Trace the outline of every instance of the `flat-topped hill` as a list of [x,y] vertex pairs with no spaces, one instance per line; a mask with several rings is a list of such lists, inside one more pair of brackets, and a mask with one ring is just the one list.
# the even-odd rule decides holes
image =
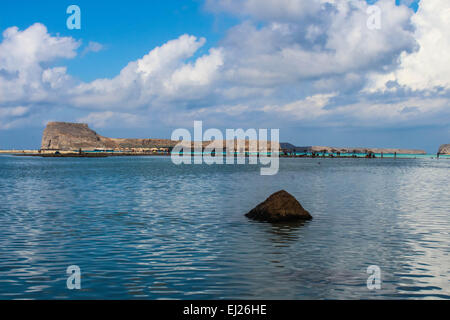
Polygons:
[[[125,149],[135,149],[166,148],[174,147],[180,142],[166,139],[136,139],[110,138],[99,135],[93,130],[89,128],[87,124],[62,122],[49,122],[46,127],[43,134],[41,146],[41,150],[52,150],[73,151],[77,150],[110,149],[116,150]],[[228,144],[234,146],[234,150],[238,150],[238,140],[230,140]],[[245,146],[245,150],[249,151],[249,140],[244,141],[240,140]],[[217,141],[217,147],[222,143],[223,149],[227,145],[227,141]],[[258,143],[267,143],[267,149],[271,151],[271,145],[270,141],[264,141]],[[203,147],[210,145],[212,141],[203,141]]]
[[[87,124],[62,122],[50,122],[44,130],[41,145],[41,150],[59,150],[66,151],[102,149],[114,149],[112,150],[135,149],[168,148],[176,146],[179,142],[166,139],[134,139],[112,138],[105,137],[98,134],[93,130],[89,128]],[[334,153],[338,152],[343,153],[354,153],[417,154],[427,154],[422,150],[397,149],[361,148],[338,148],[322,146],[298,147],[288,143],[282,143],[278,146],[283,150],[295,150],[298,152]],[[450,154],[450,145],[442,145],[440,151],[441,154]],[[239,149],[237,140],[230,140],[228,145],[234,146],[234,151]],[[244,150],[249,151],[249,140],[244,141],[240,140],[245,145]],[[271,145],[270,141],[261,141],[257,144],[267,143],[267,150],[271,150]],[[218,147],[222,143],[223,147],[227,146],[227,141],[216,141]],[[203,147],[210,145],[211,141],[203,141]]]
[[164,139],[119,139],[104,137],[98,134],[93,130],[89,128],[87,124],[62,122],[50,122],[45,129],[43,134],[41,146],[41,150],[67,150],[90,149],[114,149],[137,148],[149,148],[170,147],[175,146],[177,142]]

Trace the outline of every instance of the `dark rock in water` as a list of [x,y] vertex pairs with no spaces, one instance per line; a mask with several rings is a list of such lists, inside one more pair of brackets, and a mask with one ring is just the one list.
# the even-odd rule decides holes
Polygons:
[[313,218],[290,193],[282,190],[273,194],[263,202],[246,214],[247,217],[258,221],[275,222],[280,222],[304,220],[309,220]]

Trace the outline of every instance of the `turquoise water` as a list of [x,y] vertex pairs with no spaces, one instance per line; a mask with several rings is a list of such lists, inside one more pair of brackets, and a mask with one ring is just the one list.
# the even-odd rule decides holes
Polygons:
[[[398,155],[386,153],[385,152],[382,156],[380,153],[376,153],[374,154],[376,158],[396,158],[394,157],[405,159],[436,159],[438,155],[434,154],[396,154]],[[367,154],[365,153],[341,153],[340,156],[344,157],[348,157],[357,156],[355,157],[363,158],[367,156]],[[336,157],[339,155],[336,153],[316,153],[318,157],[325,155],[325,157],[329,157],[331,155]],[[311,153],[296,153],[297,156],[308,155],[306,156],[310,156],[313,154]],[[440,155],[439,158],[442,159],[450,159],[450,155]]]
[[[259,166],[250,165],[194,165],[174,166],[169,157],[45,158],[0,156],[0,299],[327,299],[357,299],[450,298],[450,199],[449,195],[450,163],[447,159],[280,159],[280,170],[277,176],[260,176]],[[271,224],[249,221],[243,215],[272,193],[283,188],[293,194],[314,217],[311,222],[293,224]],[[81,290],[68,290],[66,268],[77,264],[81,270]],[[381,289],[372,291],[367,288],[367,268],[377,264],[381,270]]]

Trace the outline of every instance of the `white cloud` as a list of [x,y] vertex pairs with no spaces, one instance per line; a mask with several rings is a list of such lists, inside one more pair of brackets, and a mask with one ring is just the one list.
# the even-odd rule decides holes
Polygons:
[[[28,109],[24,114],[12,115],[13,111],[3,111],[2,124],[30,114],[35,106],[45,105],[50,110],[58,108],[76,109],[78,121],[88,122],[96,127],[116,126],[129,127],[144,125],[143,119],[151,119],[167,125],[199,119],[225,125],[239,121],[256,124],[273,121],[294,122],[305,120],[316,125],[332,124],[337,125],[361,124],[371,126],[375,120],[377,125],[401,123],[418,123],[421,118],[429,124],[438,123],[448,114],[448,96],[445,92],[434,98],[427,97],[428,92],[437,86],[450,87],[450,67],[445,54],[450,48],[448,37],[449,5],[442,0],[423,1],[417,14],[405,6],[395,6],[395,1],[379,0],[377,4],[381,9],[381,30],[367,29],[367,3],[363,1],[331,0],[209,0],[208,6],[245,19],[227,31],[226,37],[206,53],[198,53],[207,40],[186,34],[152,49],[141,58],[130,62],[115,77],[97,79],[91,82],[76,81],[67,72],[66,67],[51,65],[59,58],[74,58],[80,42],[72,38],[51,36],[43,25],[36,24],[21,32],[15,27],[6,30],[0,48],[0,111],[20,105]],[[396,80],[398,84],[422,91],[407,97],[388,93],[359,91],[376,83],[376,88],[382,88],[388,80]],[[82,52],[100,51],[103,45],[91,41]]]
[[29,109],[29,108],[21,106],[16,107],[2,108],[0,110],[0,118],[7,116],[20,116],[25,114]]
[[168,41],[167,43],[160,47],[155,48],[142,58],[137,61],[137,72],[142,74],[143,78],[148,78],[150,76],[154,76],[169,69],[174,69],[181,64],[183,60],[191,57],[199,48],[203,46],[206,40],[203,38],[198,39],[194,36],[190,36],[185,34],[175,40]]
[[334,117],[341,117],[348,121],[355,120],[357,125],[365,127],[380,127],[402,125],[416,126],[431,125],[444,125],[449,124],[447,120],[450,115],[449,102],[447,98],[414,98],[400,99],[391,102],[381,101],[369,101],[362,99],[357,103],[341,106],[330,110],[330,120]]
[[[308,80],[319,77],[326,77],[358,72],[365,73],[395,66],[399,53],[414,49],[415,41],[410,26],[411,10],[403,6],[395,6],[395,2],[388,0],[381,0],[376,4],[382,9],[382,30],[370,30],[367,26],[367,4],[363,1],[327,1],[328,5],[324,6],[324,1],[285,1],[314,8],[315,19],[309,19],[298,12],[298,20],[287,20],[280,22],[280,16],[275,11],[271,16],[272,7],[277,6],[276,1],[262,0],[257,3],[259,10],[264,10],[267,23],[262,27],[246,22],[230,30],[224,44],[228,61],[228,77],[243,84],[269,86]],[[225,1],[227,5],[238,4],[234,1]],[[247,0],[247,5],[253,5],[253,1]]]
[[28,107],[20,106],[15,106],[17,107],[12,107],[0,108],[0,129],[9,129],[21,123],[17,121],[21,119],[21,117],[26,116],[29,110],[29,108]]
[[44,64],[49,63],[60,58],[72,58],[76,56],[76,50],[81,43],[69,37],[54,37],[50,35],[44,25],[37,23],[22,31],[15,27],[7,28],[3,33],[3,40],[0,44],[0,106],[5,103],[15,103],[19,102],[23,104],[43,101],[51,95],[46,85],[50,83],[50,88],[60,87],[62,81],[68,79],[65,73],[65,68],[45,69]]
[[173,72],[171,79],[166,82],[166,87],[174,91],[187,86],[201,86],[208,85],[213,79],[216,74],[217,69],[223,65],[223,59],[221,49],[212,49],[209,55],[203,56],[196,60],[194,64],[187,64]]
[[62,86],[70,80],[70,76],[67,75],[67,68],[65,67],[57,67],[53,68],[45,69],[42,73],[42,82],[47,84],[53,89],[61,88]]
[[94,41],[90,41],[87,46],[83,49],[82,55],[85,55],[90,52],[94,52],[95,53],[100,51],[104,49],[104,47],[103,45],[99,43]]
[[305,99],[296,101],[280,106],[272,106],[274,105],[265,106],[262,110],[267,113],[271,114],[275,114],[282,117],[298,120],[308,120],[315,119],[328,113],[328,111],[324,109],[328,104],[331,98],[335,97],[337,93],[332,93],[328,94],[320,94],[308,97]]
[[450,116],[450,112],[448,99],[444,98],[411,98],[404,100],[393,101],[389,102],[381,101],[382,102],[366,100],[362,98],[358,102],[347,104],[340,104],[330,107],[329,101],[336,96],[335,92],[331,94],[321,94],[309,97],[283,105],[275,105],[265,106],[262,110],[267,113],[272,117],[285,121],[289,119],[302,120],[309,120],[309,125],[314,124],[320,126],[349,124],[353,126],[370,127],[383,127],[393,125],[421,125],[439,124],[444,125],[447,123],[446,118],[442,115]]
[[448,34],[450,27],[450,2],[446,0],[421,1],[418,12],[412,18],[412,22],[415,28],[414,34],[419,46],[418,50],[412,53],[403,53],[400,57],[400,65],[394,72],[386,74],[377,74],[372,78],[372,82],[367,86],[367,91],[387,90],[389,81],[397,82],[400,86],[404,86],[413,90],[431,90],[438,87],[442,87],[446,89],[450,89],[450,65],[449,61],[450,43],[450,38]]
[[83,123],[87,123],[93,127],[100,128],[115,126],[118,127],[131,127],[142,126],[144,122],[144,119],[138,115],[129,113],[117,112],[106,111],[104,112],[93,112],[84,117],[79,118],[75,121]]
[[158,105],[179,99],[189,100],[196,99],[204,94],[206,89],[211,85],[215,78],[216,73],[223,63],[222,53],[220,49],[211,49],[208,54],[201,56],[191,63],[187,63],[186,59],[190,58],[205,44],[205,39],[187,35],[182,35],[178,39],[172,40],[163,45],[152,50],[142,58],[129,64],[121,70],[119,75],[111,79],[99,79],[89,83],[81,83],[70,92],[72,96],[72,103],[79,107],[106,109],[151,107],[153,105]]

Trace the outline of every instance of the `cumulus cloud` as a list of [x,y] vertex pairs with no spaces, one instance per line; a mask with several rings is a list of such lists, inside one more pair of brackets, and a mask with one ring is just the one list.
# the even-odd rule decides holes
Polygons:
[[[72,58],[76,56],[76,50],[81,43],[69,37],[54,37],[50,35],[44,25],[37,23],[22,31],[15,27],[8,28],[3,33],[3,40],[0,45],[0,69],[3,75],[8,76],[0,76],[0,104],[19,101],[30,103],[43,100],[48,97],[49,93],[43,80],[52,78],[54,79],[57,73],[60,81],[64,77],[65,69],[58,69],[48,70],[44,67],[44,63],[48,63],[60,58]],[[46,74],[43,79],[44,72]]]
[[448,52],[450,52],[450,37],[448,36],[450,16],[450,2],[445,0],[437,0],[433,1],[421,1],[418,12],[412,18],[412,22],[415,28],[414,36],[418,44],[418,50],[412,53],[402,53],[400,57],[400,66],[391,73],[383,74],[377,73],[371,80],[367,89],[369,91],[396,89],[393,83],[414,90],[430,90],[438,88],[450,89],[450,65],[448,57]]
[[93,112],[84,117],[79,118],[75,121],[83,123],[87,123],[93,126],[93,127],[102,128],[109,126],[114,125],[118,127],[134,127],[143,125],[144,119],[135,114],[119,112],[104,111],[106,112]]
[[14,107],[10,107],[0,108],[0,129],[8,129],[12,128],[16,126],[21,123],[20,122],[21,118],[22,118],[28,114],[29,108],[27,107],[21,106],[18,106]]
[[382,26],[381,30],[370,30],[367,26],[368,15],[367,11],[368,5],[362,1],[345,1],[337,0],[330,2],[317,0],[311,1],[287,1],[291,3],[302,3],[306,6],[316,8],[313,21],[299,13],[295,21],[286,20],[281,22],[278,14],[269,15],[273,6],[277,6],[276,1],[258,1],[258,10],[267,7],[266,24],[260,28],[254,23],[246,22],[232,29],[224,41],[228,57],[235,62],[228,71],[228,76],[252,85],[271,86],[288,82],[321,78],[358,72],[363,73],[372,70],[391,68],[395,65],[399,54],[405,51],[412,51],[416,45],[411,28],[410,21],[413,11],[403,6],[395,6],[394,1],[384,0],[377,3],[383,13]]
[[[448,108],[449,67],[445,54],[450,48],[448,37],[449,4],[444,0],[422,1],[417,14],[405,5],[397,6],[393,0],[380,0],[375,4],[381,9],[381,28],[373,30],[367,27],[369,5],[364,1],[330,0],[208,0],[205,6],[215,13],[231,14],[239,18],[240,22],[228,30],[225,37],[205,54],[199,54],[207,39],[186,34],[153,48],[141,58],[130,62],[114,77],[97,79],[91,82],[78,81],[69,76],[65,67],[52,65],[56,60],[74,58],[81,42],[69,37],[51,36],[43,25],[36,24],[22,31],[14,27],[6,29],[0,48],[0,111],[0,119],[3,125],[29,114],[35,106],[45,105],[49,108],[62,104],[83,114],[76,119],[98,127],[116,126],[129,127],[143,125],[150,114],[153,120],[170,126],[192,120],[210,120],[217,125],[233,126],[239,120],[253,126],[279,120],[279,123],[306,121],[316,125],[374,125],[416,124],[423,121],[429,124],[440,123]],[[89,42],[82,53],[97,52],[104,47],[96,42]],[[435,88],[444,88],[436,98],[429,95]],[[20,109],[15,106],[23,106],[27,109],[20,115]]]
[[56,67],[54,68],[50,68],[43,70],[42,75],[42,82],[49,85],[51,89],[55,89],[60,88],[70,80],[70,76],[66,73],[68,68],[64,67]]
[[193,62],[186,62],[186,59],[190,58],[205,44],[205,39],[187,35],[183,35],[178,38],[152,50],[139,60],[131,62],[115,77],[111,79],[99,79],[89,83],[81,83],[70,92],[73,104],[79,107],[109,109],[128,108],[128,109],[157,106],[177,100],[189,101],[201,98],[209,89],[223,63],[222,50],[213,48],[209,53],[198,58]]
[[448,99],[444,98],[419,98],[397,99],[397,101],[374,101],[363,99],[354,103],[338,104],[331,108],[327,107],[331,99],[337,96],[334,92],[330,94],[321,94],[308,97],[302,100],[295,101],[284,105],[269,105],[262,108],[263,111],[272,117],[284,121],[288,119],[316,121],[318,126],[335,126],[344,123],[366,127],[384,127],[388,125],[402,126],[406,125],[413,126],[420,126],[433,124],[446,125],[450,112],[448,105]]
[[85,55],[89,53],[90,52],[98,52],[104,49],[104,47],[103,45],[99,43],[94,41],[90,41],[87,46],[83,49],[82,55]]
[[207,0],[206,6],[209,10],[217,12],[220,11],[225,11],[237,15],[246,17],[249,16],[261,20],[284,21],[288,20],[291,21],[306,17],[316,16],[321,9],[322,4],[333,2],[332,0],[325,0],[304,1],[292,0],[243,0]]
[[[76,57],[76,50],[81,43],[69,37],[51,36],[44,25],[37,23],[22,31],[15,27],[8,28],[3,33],[3,39],[0,45],[0,120],[3,124],[3,128],[13,126],[7,124],[11,122],[18,123],[17,118],[26,114],[16,111],[29,110],[33,104],[53,101],[57,101],[61,93],[57,91],[71,78],[66,74],[66,67],[48,68],[45,66],[61,58],[69,59]],[[22,107],[13,107],[18,104]]]
[[437,98],[431,97],[427,98],[421,97],[411,97],[413,98],[399,99],[396,101],[373,101],[361,100],[356,103],[340,106],[329,111],[329,119],[333,121],[337,119],[350,123],[350,121],[358,121],[358,125],[366,127],[406,126],[443,125],[449,124],[447,120],[450,115],[447,98]]
[[275,114],[279,116],[292,119],[293,117],[297,120],[308,120],[315,119],[325,115],[329,112],[325,108],[328,104],[331,98],[335,97],[337,93],[331,93],[329,94],[320,94],[308,97],[304,99],[293,102],[280,106],[272,106],[274,105],[265,106],[262,110],[267,113],[271,114]]

